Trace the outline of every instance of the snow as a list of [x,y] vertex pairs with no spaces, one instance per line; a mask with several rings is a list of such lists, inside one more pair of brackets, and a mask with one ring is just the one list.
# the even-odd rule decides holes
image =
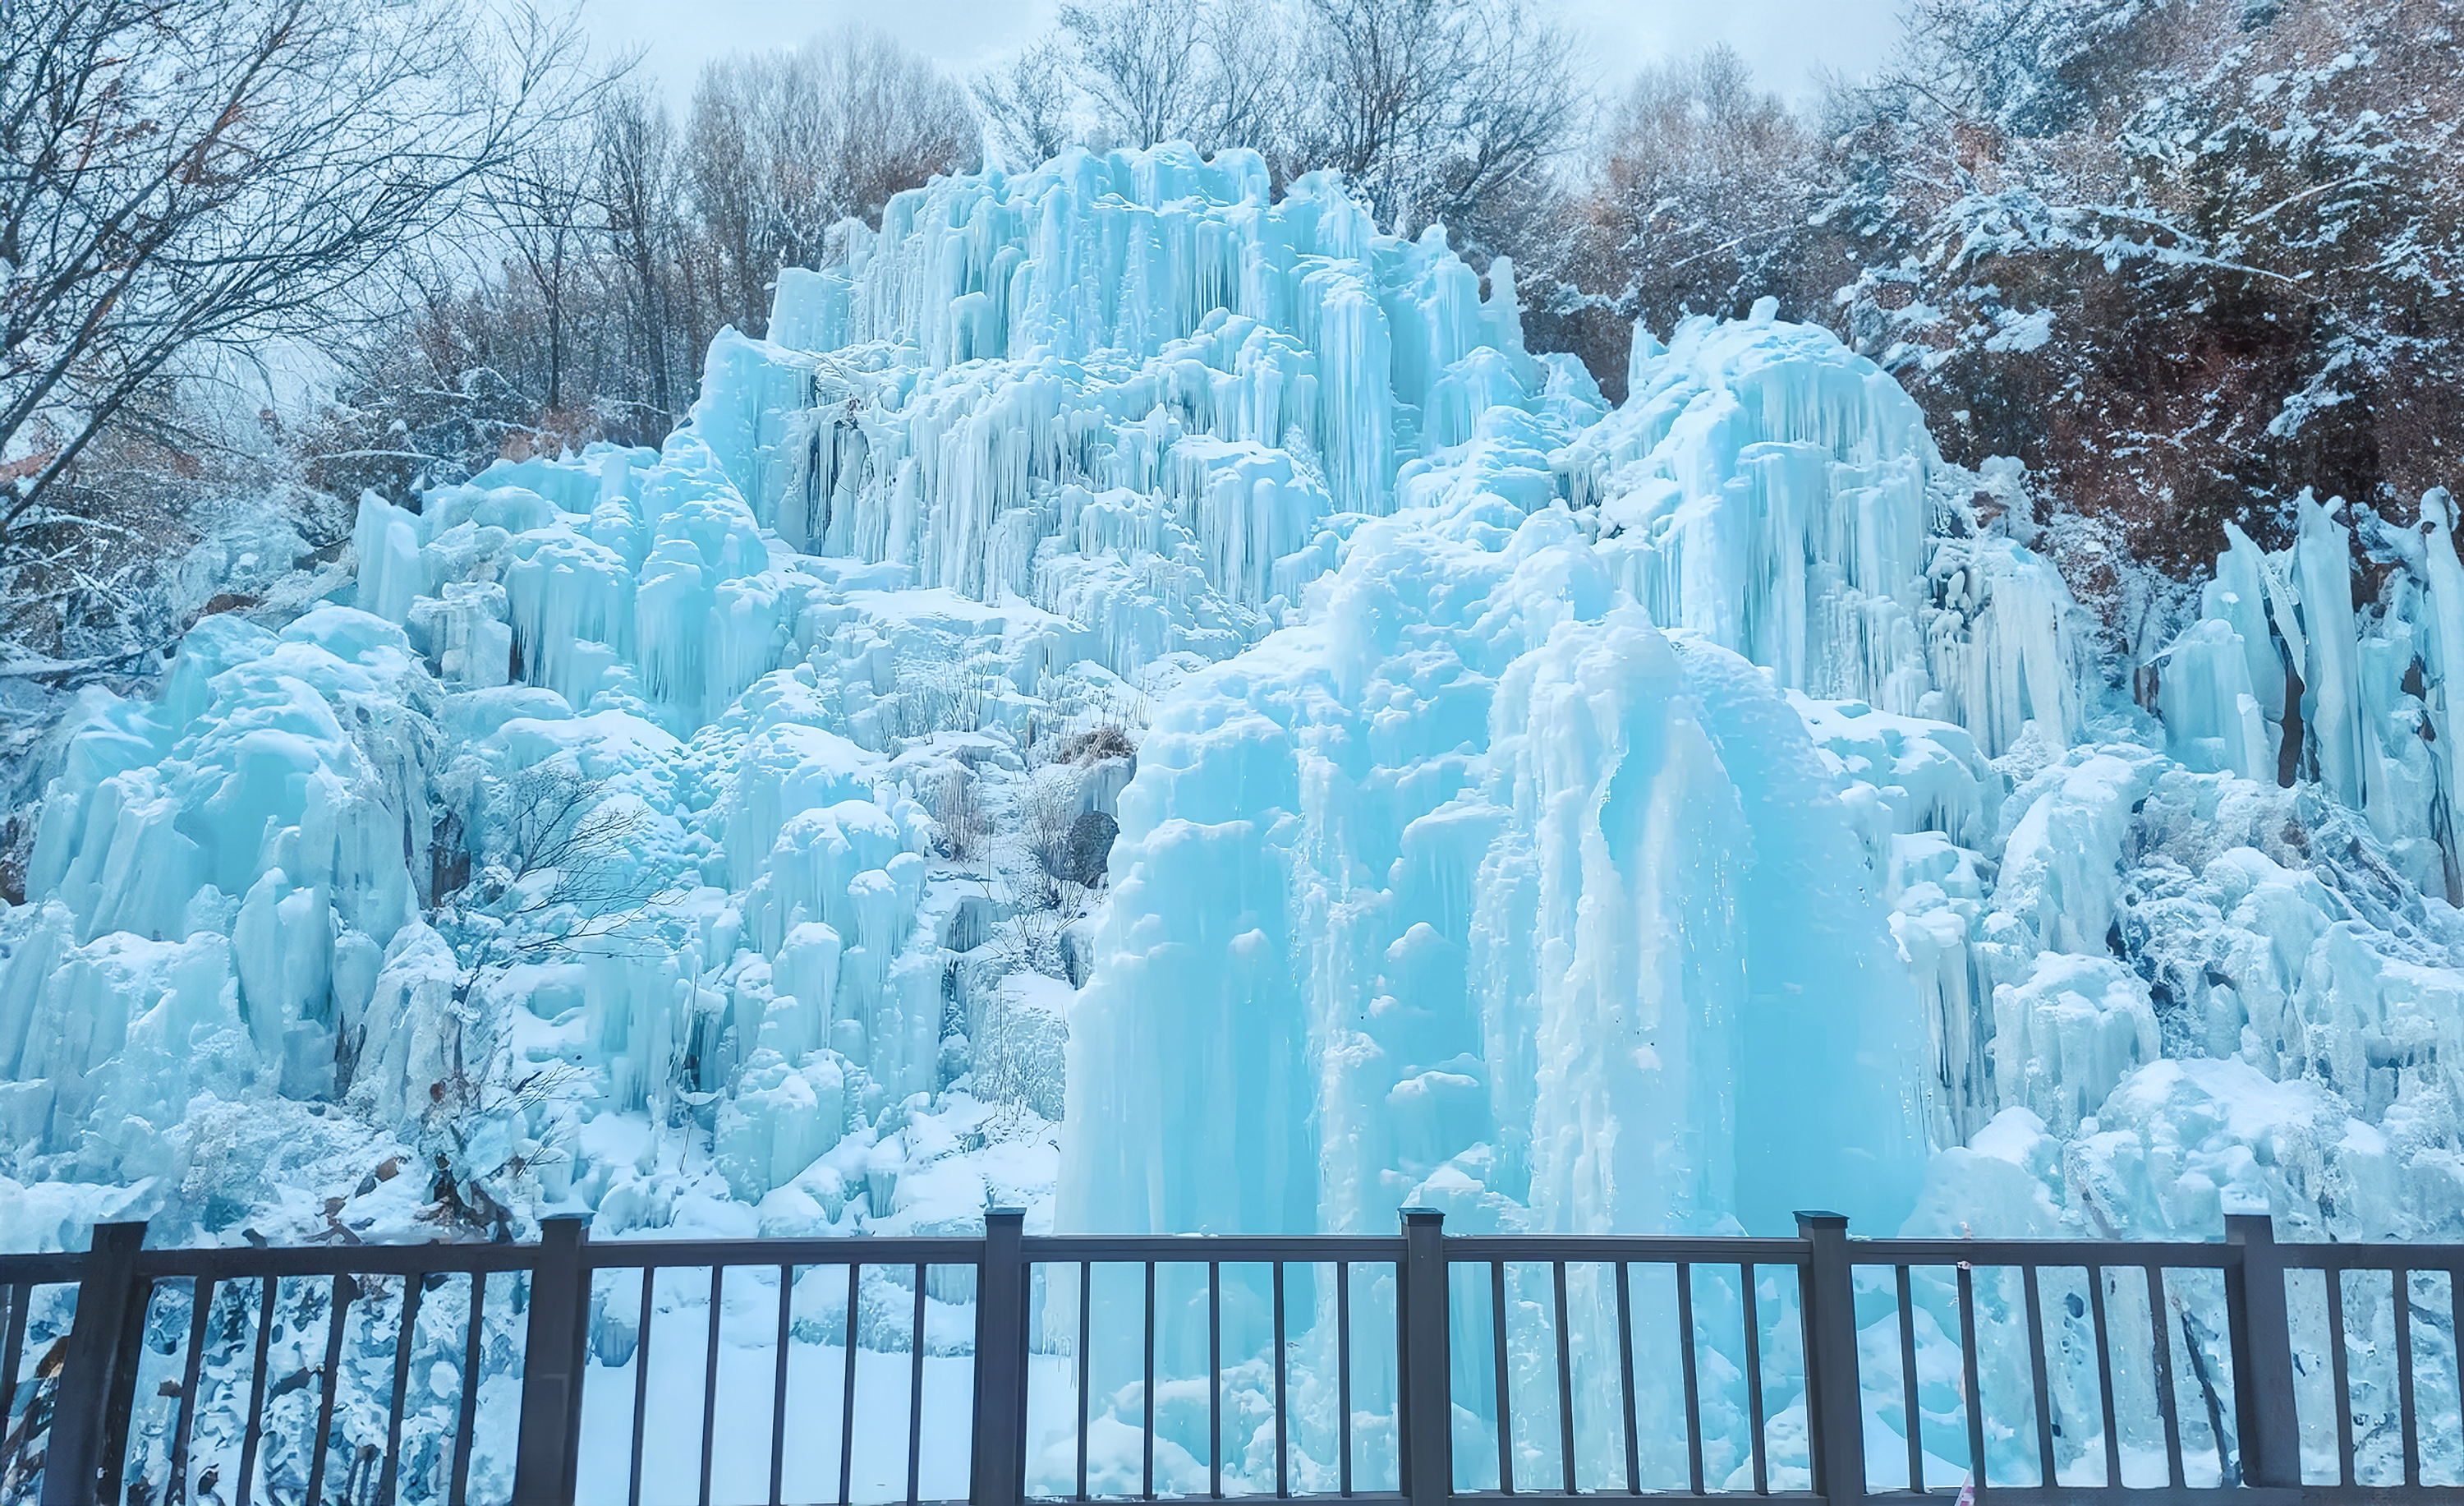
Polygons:
[[[1272,194],[1260,159],[1170,146],[936,183],[899,197],[835,266],[781,275],[769,340],[717,339],[692,423],[664,446],[505,463],[405,508],[362,502],[352,586],[289,619],[208,616],[189,632],[157,702],[81,701],[44,797],[25,903],[0,917],[0,1241],[74,1249],[97,1218],[149,1216],[163,1241],[426,1238],[483,1193],[510,1233],[560,1210],[590,1214],[595,1237],[962,1231],[1010,1203],[1042,1229],[1173,1232],[1390,1230],[1399,1207],[1441,1207],[1453,1230],[1789,1232],[1796,1207],[1840,1208],[1858,1230],[2212,1237],[2226,1211],[2270,1210],[2286,1237],[2464,1237],[2464,929],[2454,878],[2464,585],[2443,492],[2409,524],[2303,498],[2295,545],[2271,554],[2233,529],[2191,626],[2140,663],[2107,662],[2019,508],[2014,467],[1948,465],[1893,379],[1819,329],[1751,316],[1635,333],[1629,400],[1612,412],[1574,363],[1524,348],[1511,271],[1382,234],[1327,176]],[[610,834],[586,861],[524,868],[539,780],[584,788]],[[1743,1470],[1742,1314],[1704,1329],[1715,1477]],[[1182,1485],[1203,1477],[1205,1371],[1174,1351],[1156,1468]],[[1920,1353],[1936,1462],[1965,1458],[1945,1296],[1926,1289]],[[789,1362],[834,1418],[846,1319],[820,1283]],[[1270,1383],[1246,1275],[1227,1277],[1234,1415],[1252,1420]],[[1321,1298],[1294,1359],[1306,1475],[1327,1460]],[[1137,1391],[1097,1388],[1094,1475],[1135,1469]],[[594,1322],[593,1409],[630,1383],[629,1297]],[[1868,1331],[1871,1429],[1902,1428],[1891,1321]],[[1572,1292],[1579,1365],[1606,1364],[1607,1295],[1585,1273]],[[729,1354],[766,1344],[759,1278],[721,1304]],[[1775,1481],[1803,1469],[1802,1412],[1773,1395]],[[1517,1437],[1553,1458],[1553,1403],[1516,1396]],[[1074,1345],[1075,1291],[1045,1292],[1048,1359]],[[1064,1411],[1038,1411],[1037,1469],[1065,1480]],[[1389,1450],[1380,1381],[1361,1381],[1364,1459]],[[709,1295],[660,1289],[659,1312],[701,1333]],[[1552,1347],[1516,1276],[1515,1352]],[[1246,1437],[1230,1475],[1271,1485],[1272,1447]],[[928,1394],[964,1384],[957,1349],[928,1346]],[[1759,1306],[1777,1375],[1794,1294]],[[2376,600],[2353,599],[2353,546],[2387,566]],[[1463,1458],[1481,1456],[1493,1405],[1465,1405]],[[863,1454],[862,1478],[903,1490],[903,1462]],[[858,1342],[859,1368],[906,1362],[888,1339]],[[2087,1426],[2064,1430],[2063,1461],[2101,1455]],[[1583,1471],[1615,1441],[1578,1415]]]

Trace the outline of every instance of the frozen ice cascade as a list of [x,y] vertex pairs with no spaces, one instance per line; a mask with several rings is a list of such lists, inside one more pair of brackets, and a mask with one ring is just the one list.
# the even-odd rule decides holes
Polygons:
[[[2137,663],[2109,653],[2044,557],[2017,466],[1947,464],[1899,386],[1821,329],[1750,316],[1635,334],[1628,400],[1612,410],[1572,358],[1526,351],[1511,269],[1386,234],[1327,176],[1272,194],[1261,158],[1171,146],[951,180],[900,195],[830,268],[781,274],[767,340],[718,337],[690,422],[663,446],[503,463],[406,508],[362,501],[354,586],[292,621],[203,618],[149,702],[91,691],[52,743],[25,902],[0,914],[0,1241],[77,1249],[96,1219],[149,1216],[161,1240],[428,1238],[441,1207],[512,1234],[559,1210],[591,1213],[594,1236],[962,1230],[997,1203],[1067,1230],[1384,1231],[1403,1205],[1443,1207],[1452,1230],[1788,1232],[1793,1208],[1837,1207],[1862,1230],[2207,1237],[2228,1210],[2273,1210],[2288,1237],[2464,1238],[2464,930],[2454,814],[2464,797],[2464,575],[2444,492],[2408,520],[2302,498],[2296,543],[2271,554],[2236,530],[2180,633]],[[935,1288],[931,1346],[962,1344],[964,1291]],[[1203,1418],[1156,1465],[1203,1480]],[[602,1362],[630,1363],[629,1318],[593,1325]],[[1802,1411],[1773,1468],[1802,1471]],[[1272,1481],[1271,1439],[1232,1463]],[[1545,1400],[1515,1424],[1555,1437]]]

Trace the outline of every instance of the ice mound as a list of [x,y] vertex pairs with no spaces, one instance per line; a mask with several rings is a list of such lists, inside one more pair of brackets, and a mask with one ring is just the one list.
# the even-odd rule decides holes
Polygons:
[[[2022,738],[2067,742],[2090,693],[2052,568],[2003,540],[1945,538],[1950,478],[1904,391],[1820,331],[1774,323],[1762,309],[1743,323],[1689,322],[1666,348],[1639,334],[1633,398],[1606,420],[1495,406],[1463,439],[1402,468],[1395,517],[1362,528],[1310,604],[1309,622],[1182,684],[1122,799],[1121,879],[1073,1025],[1060,1218],[1104,1229],[1385,1228],[1401,1203],[1442,1202],[1471,1226],[1611,1230],[1789,1227],[1793,1207],[1833,1206],[1887,1228],[1909,1212],[1942,1113],[1942,992],[1911,988],[1891,906],[1909,887],[1979,898],[1973,849],[1990,846],[2004,782],[1988,761]],[[1969,914],[1918,952],[1965,973]]]
[[1304,627],[1185,682],[1152,730],[1122,805],[1118,885],[1072,1025],[1059,1220],[1069,1226],[1201,1230],[1386,1228],[1400,1203],[1442,1199],[1472,1228],[1496,1226],[1498,1200],[1542,1228],[1633,1230],[1705,1227],[1740,1213],[1765,1225],[1825,1196],[1884,1216],[1911,1203],[1925,1154],[1924,1025],[1889,944],[1885,909],[1868,883],[1854,825],[1795,714],[1765,674],[1703,635],[1663,632],[1617,584],[1617,561],[1548,492],[1515,500],[1513,478],[1550,476],[1549,428],[1513,410],[1494,409],[1449,473],[1404,481],[1432,500],[1359,532]]

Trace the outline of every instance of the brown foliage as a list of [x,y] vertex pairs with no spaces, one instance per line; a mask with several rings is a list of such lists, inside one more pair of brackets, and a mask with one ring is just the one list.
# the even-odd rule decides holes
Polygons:
[[1624,318],[1663,332],[1686,314],[1737,315],[1753,297],[1776,296],[1783,317],[1825,322],[1909,387],[1950,459],[2019,456],[2056,505],[2102,521],[2129,555],[2184,577],[2209,565],[2228,519],[2280,543],[2290,498],[2304,487],[2406,515],[2426,487],[2454,483],[2464,313],[2453,291],[2464,277],[2464,47],[2449,6],[2325,0],[2276,8],[2215,0],[2130,8],[2065,7],[2047,0],[1918,0],[1903,49],[1873,85],[1835,89],[1816,120],[1795,118],[1721,54],[1644,75],[1603,141],[1534,333],[1579,353],[1613,394],[1622,381]]

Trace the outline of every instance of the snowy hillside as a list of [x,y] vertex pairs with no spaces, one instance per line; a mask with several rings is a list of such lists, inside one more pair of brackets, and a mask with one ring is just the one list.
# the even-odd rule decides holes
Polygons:
[[1398,1205],[1443,1206],[1455,1229],[1784,1229],[1792,1207],[1839,1207],[1859,1228],[2204,1235],[2232,1208],[2269,1208],[2311,1234],[2464,1238],[2455,1067],[2464,1063],[2464,925],[2455,896],[2464,586],[2443,493],[2405,520],[2306,503],[2293,549],[2234,542],[2189,631],[2144,673],[2101,662],[2057,573],[2036,555],[2026,477],[1946,464],[1904,391],[1825,332],[1771,318],[1636,333],[1628,401],[1612,412],[1575,361],[1526,351],[1510,270],[1479,277],[1432,233],[1397,241],[1321,177],[1271,203],[1259,158],[1160,147],[910,191],[827,272],[783,274],[766,341],[717,339],[692,422],[664,446],[501,465],[408,511],[362,503],[353,583],[303,615],[203,619],[151,704],[91,692],[55,742],[26,904],[0,916],[0,1241],[74,1249],[96,1218],[142,1215],[194,1242],[519,1233],[543,1212],[593,1211],[594,1233],[946,1230],[1012,1201],[1067,1229],[1239,1231],[1387,1229]]

